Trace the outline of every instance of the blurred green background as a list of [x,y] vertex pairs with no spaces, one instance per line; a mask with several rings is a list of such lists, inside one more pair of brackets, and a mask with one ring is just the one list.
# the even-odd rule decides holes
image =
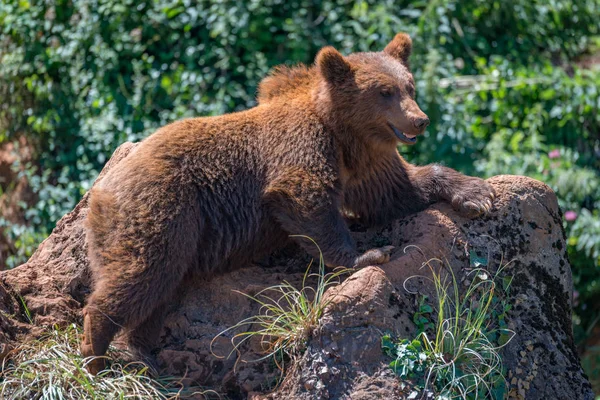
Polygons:
[[600,392],[600,89],[600,0],[504,0],[364,1],[256,0],[243,2],[183,1],[21,1],[0,0],[0,268],[13,268],[26,260],[64,214],[70,211],[89,187],[115,148],[124,141],[139,141],[160,126],[183,117],[219,114],[254,106],[257,82],[276,64],[310,63],[319,48],[330,43],[343,52],[379,50],[400,30],[411,34],[414,42],[413,69],[418,85],[417,100],[432,121],[426,138],[413,147],[400,149],[408,160],[417,163],[440,162],[468,174],[486,177],[498,174],[524,174],[544,181],[556,191],[562,207],[575,286],[574,330],[587,372],[594,380],[596,392]]

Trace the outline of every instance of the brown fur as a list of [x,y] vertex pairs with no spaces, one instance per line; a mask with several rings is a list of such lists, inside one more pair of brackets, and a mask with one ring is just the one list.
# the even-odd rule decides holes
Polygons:
[[[319,245],[327,264],[356,267],[387,262],[391,248],[375,249],[359,255],[340,211],[347,210],[368,224],[376,224],[424,209],[435,201],[446,200],[468,215],[488,211],[493,197],[492,188],[480,179],[467,177],[442,166],[415,167],[405,162],[396,151],[398,140],[391,125],[408,134],[422,134],[428,121],[413,99],[414,83],[407,66],[411,38],[398,34],[382,53],[358,53],[345,57],[329,46],[320,51],[313,67],[280,68],[260,84],[257,108],[217,117],[182,120],[164,127],[143,141],[129,156],[107,173],[92,191],[87,226],[90,259],[95,283],[84,312],[83,356],[102,356],[116,332],[123,327],[129,331],[130,344],[144,356],[153,345],[162,323],[161,305],[172,299],[188,273],[200,273],[207,277],[258,259],[284,243],[291,234],[311,236]],[[100,358],[88,366],[93,373],[102,368],[103,363]],[[316,249],[306,241],[298,241],[313,256]]]

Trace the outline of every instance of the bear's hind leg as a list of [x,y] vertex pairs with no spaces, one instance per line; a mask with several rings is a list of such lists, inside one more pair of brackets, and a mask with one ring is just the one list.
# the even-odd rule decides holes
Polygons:
[[[104,266],[101,279],[89,299],[84,311],[84,338],[81,346],[82,356],[103,356],[107,350],[110,343],[118,330],[123,329],[140,334],[151,333],[155,336],[159,334],[163,319],[159,305],[172,298],[184,275],[186,263],[172,263],[161,262],[138,268],[130,268],[125,275],[117,273],[112,268],[115,264]],[[104,367],[104,359],[100,358],[88,363],[88,370],[95,374]],[[153,338],[146,338],[142,342],[151,342]]]
[[94,303],[90,303],[83,309],[84,321],[84,333],[81,345],[81,353],[83,357],[96,357],[88,362],[86,366],[88,370],[91,374],[95,375],[105,368],[105,358],[102,358],[105,354],[110,344],[118,330],[119,326],[101,311],[96,306]]
[[155,372],[158,372],[158,365],[154,357],[151,352],[157,345],[160,338],[160,334],[166,317],[167,307],[165,302],[157,307],[149,317],[127,334],[128,347],[134,358],[135,359],[143,362]]
[[[94,290],[89,298],[84,314],[84,338],[81,348],[83,356],[103,356],[117,331],[121,329],[142,334],[156,331],[155,336],[159,334],[163,319],[157,308],[173,297],[187,272],[199,263],[198,251],[199,235],[198,213],[196,203],[191,198],[188,210],[182,211],[175,219],[168,218],[163,221],[149,221],[142,229],[132,223],[128,223],[120,234],[110,241],[96,244],[92,236],[90,254],[99,255],[90,259],[94,273]],[[104,365],[103,359],[89,365],[88,370],[97,373]]]

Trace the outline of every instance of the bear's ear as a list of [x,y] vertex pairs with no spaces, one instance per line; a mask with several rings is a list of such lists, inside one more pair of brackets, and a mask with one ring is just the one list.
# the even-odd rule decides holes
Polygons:
[[328,83],[340,83],[342,82],[352,75],[352,67],[336,49],[330,46],[328,46],[321,49],[317,54],[315,63],[319,72],[325,79]]
[[412,41],[409,35],[405,33],[398,33],[390,43],[384,48],[383,52],[397,59],[403,63],[406,67],[410,66],[408,60],[411,54],[412,50]]

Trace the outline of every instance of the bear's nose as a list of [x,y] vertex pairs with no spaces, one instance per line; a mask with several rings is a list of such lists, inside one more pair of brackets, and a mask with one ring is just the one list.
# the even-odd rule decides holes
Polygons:
[[414,121],[414,126],[418,129],[423,129],[428,126],[430,122],[429,118],[425,117],[426,118],[416,118]]

